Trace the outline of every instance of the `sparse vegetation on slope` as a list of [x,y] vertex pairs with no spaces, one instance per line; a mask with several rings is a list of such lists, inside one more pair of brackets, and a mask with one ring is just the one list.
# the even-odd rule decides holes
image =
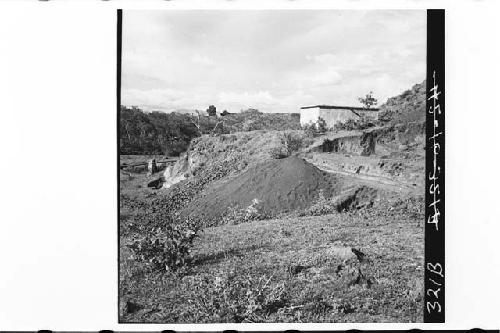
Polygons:
[[[168,273],[158,274],[128,258],[131,252],[126,248],[121,250],[121,302],[120,322],[194,323],[229,322],[416,322],[422,321],[423,297],[423,230],[415,218],[408,216],[403,206],[391,206],[392,210],[365,209],[347,214],[256,221],[238,225],[227,225],[206,229],[201,238],[197,239],[193,251],[193,264],[186,274]],[[361,263],[351,249],[356,249],[364,255]],[[126,306],[127,302],[139,305],[131,311]]]
[[405,124],[415,122],[425,122],[426,94],[426,82],[425,80],[421,83],[415,85],[410,89],[397,96],[388,99],[386,103],[380,106],[379,117],[380,122],[394,124]]
[[223,117],[225,126],[230,133],[247,131],[262,130],[296,130],[300,129],[300,115],[297,113],[264,113],[254,109],[250,109],[237,113],[229,114]]

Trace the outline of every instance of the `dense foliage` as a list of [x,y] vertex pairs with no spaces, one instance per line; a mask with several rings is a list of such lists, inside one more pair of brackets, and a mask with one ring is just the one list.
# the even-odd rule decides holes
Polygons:
[[283,114],[263,113],[255,109],[251,109],[237,113],[227,113],[219,118],[214,114],[216,109],[213,105],[208,108],[206,112],[198,116],[189,114],[156,112],[147,113],[135,107],[130,108],[122,106],[120,114],[120,155],[141,155],[161,154],[172,156],[177,156],[182,152],[186,151],[192,139],[202,134],[216,134],[260,130],[277,130],[300,129],[300,123],[299,114]]
[[353,119],[349,119],[344,122],[340,122],[335,124],[334,127],[335,130],[350,130],[348,131],[357,130],[364,130],[375,126],[375,122],[371,119],[366,117],[359,117],[361,118]]
[[312,143],[312,139],[308,138],[304,138],[304,137],[296,133],[292,132],[284,132],[280,138],[281,145],[271,149],[270,153],[272,158],[277,159],[285,158],[292,155],[295,152],[299,151],[301,148],[306,147]]
[[136,259],[150,263],[154,269],[165,271],[175,271],[183,267],[190,262],[190,251],[193,245],[194,240],[198,235],[199,229],[177,224],[166,224],[163,228],[159,227],[155,230],[144,237],[136,240],[129,246],[134,252]]
[[170,113],[156,112],[146,113],[137,108],[128,108],[122,106],[120,114],[120,153],[124,155],[145,154],[162,154],[176,156],[186,150],[192,138],[199,136],[199,132],[195,126],[190,120],[189,115],[177,113]]

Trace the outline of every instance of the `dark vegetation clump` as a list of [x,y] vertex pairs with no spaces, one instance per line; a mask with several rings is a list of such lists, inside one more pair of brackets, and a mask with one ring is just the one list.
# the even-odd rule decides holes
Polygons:
[[210,105],[206,111],[208,115],[208,116],[213,117],[217,116],[216,115],[216,107],[214,105]]
[[190,251],[193,246],[193,242],[199,235],[199,227],[180,224],[166,224],[162,227],[159,227],[152,230],[144,237],[140,239],[136,239],[129,247],[134,253],[135,259],[151,264],[154,269],[162,271],[175,271],[186,266],[190,261]]
[[340,122],[335,124],[334,127],[335,130],[349,130],[347,131],[356,130],[364,130],[375,126],[375,122],[371,119],[367,117],[359,117],[361,118],[353,119],[349,119],[344,122]]
[[196,127],[191,123],[188,115],[179,113],[171,113],[155,112],[147,113],[135,107],[129,108],[122,106],[120,113],[120,155],[144,155],[161,154],[171,156],[177,156],[186,150],[191,140],[199,135]]
[[309,145],[313,141],[310,139],[306,139],[302,136],[296,133],[292,132],[286,132],[280,136],[281,145],[271,149],[270,153],[272,158],[277,159],[285,158],[291,156],[295,152],[299,151],[300,149]]
[[317,121],[314,123],[310,123],[303,126],[302,127],[302,128],[305,132],[307,136],[312,137],[322,134],[326,132],[330,129],[327,124],[325,120],[321,117],[319,117]]

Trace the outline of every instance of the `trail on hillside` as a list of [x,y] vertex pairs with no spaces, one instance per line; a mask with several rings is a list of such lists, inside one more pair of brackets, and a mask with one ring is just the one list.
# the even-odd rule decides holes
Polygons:
[[349,180],[348,183],[354,182],[376,188],[387,190],[400,192],[420,194],[420,188],[416,186],[411,183],[395,180],[387,177],[379,176],[375,176],[364,174],[360,174],[352,172],[336,170],[329,168],[328,166],[317,164],[311,163],[319,169],[328,173],[338,175],[347,176]]

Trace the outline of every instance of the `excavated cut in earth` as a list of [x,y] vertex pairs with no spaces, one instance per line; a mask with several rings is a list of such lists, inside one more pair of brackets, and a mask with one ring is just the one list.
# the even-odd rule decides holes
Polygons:
[[208,222],[215,222],[221,219],[229,208],[236,207],[244,209],[256,202],[258,203],[255,207],[262,216],[271,217],[281,213],[310,207],[318,197],[321,191],[326,198],[338,194],[341,187],[340,180],[335,176],[322,171],[313,165],[295,156],[282,159],[275,159],[264,162],[252,167],[243,173],[229,180],[215,184],[202,195],[192,201],[182,213],[197,219],[201,218]]

